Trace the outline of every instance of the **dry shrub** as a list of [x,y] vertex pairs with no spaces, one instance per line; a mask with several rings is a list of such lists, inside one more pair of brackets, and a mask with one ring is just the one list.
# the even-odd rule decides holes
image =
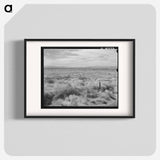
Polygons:
[[109,93],[110,98],[114,100],[118,99],[117,98],[115,94]]
[[81,80],[87,80],[87,77],[81,76],[78,78]]
[[72,87],[71,85],[68,85],[64,88],[59,88],[59,90],[57,90],[55,95],[54,99],[60,99],[58,98],[63,99],[64,99],[70,95],[78,95],[78,97],[81,93],[80,89]]
[[[50,106],[50,105],[55,106],[102,106],[100,105],[107,106],[116,106],[117,104],[117,83],[115,73],[113,73],[108,76],[107,72],[102,70],[95,70],[95,73],[91,70],[86,71],[76,70],[53,70],[51,73],[51,70],[45,79],[45,87],[44,104]],[[105,79],[108,81],[102,81],[100,86],[99,83],[99,78]]]
[[72,77],[69,75],[65,76],[64,75],[63,79],[66,80],[70,79]]
[[91,88],[89,89],[87,89],[87,97],[90,98],[97,98],[98,94],[99,93],[95,90]]
[[44,93],[44,100],[43,98],[44,102],[43,100],[44,105],[51,105],[54,95],[54,94],[50,92],[51,93]]
[[114,85],[106,85],[105,88],[106,89],[110,91],[114,91]]
[[54,80],[50,79],[48,79],[47,82],[50,83],[54,83]]
[[62,104],[62,105],[67,106],[85,106],[87,102],[86,103],[86,98],[82,96],[73,95],[69,95],[71,96],[65,98]]

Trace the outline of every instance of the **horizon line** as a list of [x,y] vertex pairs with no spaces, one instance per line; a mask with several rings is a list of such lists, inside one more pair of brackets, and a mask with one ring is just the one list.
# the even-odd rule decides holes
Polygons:
[[44,66],[44,68],[117,68],[117,66],[90,66],[82,67],[78,67],[76,66],[77,67],[70,66],[72,67],[60,66]]

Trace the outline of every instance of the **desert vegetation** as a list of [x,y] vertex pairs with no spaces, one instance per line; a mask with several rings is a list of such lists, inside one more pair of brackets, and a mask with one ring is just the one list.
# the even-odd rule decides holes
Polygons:
[[112,68],[111,69],[101,68],[45,68],[44,71],[44,96],[43,98],[44,106],[99,106],[117,106],[117,73],[116,69]]

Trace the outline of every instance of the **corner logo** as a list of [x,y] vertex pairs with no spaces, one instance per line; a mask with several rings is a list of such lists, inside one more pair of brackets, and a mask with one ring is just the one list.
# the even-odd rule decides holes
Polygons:
[[12,13],[12,5],[10,4],[8,4],[4,6],[4,11],[8,13]]

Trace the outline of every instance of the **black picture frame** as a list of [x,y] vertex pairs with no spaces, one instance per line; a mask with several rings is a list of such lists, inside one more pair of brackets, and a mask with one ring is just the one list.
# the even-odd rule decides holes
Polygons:
[[[135,118],[135,39],[24,39],[24,118]],[[27,85],[26,81],[27,75],[26,76],[27,70],[27,65],[26,67],[27,58],[26,60],[27,47],[26,45],[28,41],[129,41],[133,42],[133,111],[131,116],[30,116],[26,114],[26,105],[27,107],[26,94],[27,96],[26,91]],[[44,48],[42,47],[41,47],[42,49]],[[117,109],[116,107],[115,109]]]

